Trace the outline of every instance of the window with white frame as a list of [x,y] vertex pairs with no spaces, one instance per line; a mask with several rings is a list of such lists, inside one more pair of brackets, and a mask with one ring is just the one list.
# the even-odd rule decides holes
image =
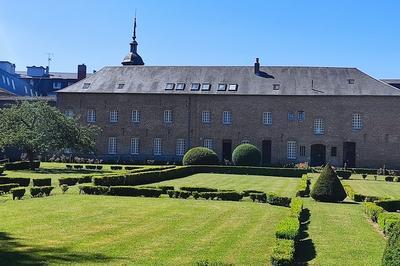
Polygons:
[[227,87],[227,84],[220,83],[218,86],[218,91],[226,91]]
[[139,123],[140,121],[140,111],[138,110],[132,110],[131,119],[133,123]]
[[296,159],[297,151],[297,145],[296,141],[288,141],[287,144],[287,158],[290,159]]
[[73,118],[74,116],[74,111],[71,109],[67,109],[64,111],[64,115],[69,118]]
[[139,138],[135,137],[131,138],[131,147],[130,151],[132,155],[139,155],[140,151],[140,142]]
[[162,145],[161,138],[154,138],[153,149],[153,154],[156,155],[161,155],[162,153]]
[[202,111],[202,123],[210,123],[211,121],[211,112],[209,111]]
[[165,110],[164,113],[164,123],[172,123],[173,119],[172,114],[172,110]]
[[207,138],[203,139],[203,147],[207,148],[212,150],[213,148],[213,140],[210,138]]
[[166,83],[165,88],[165,90],[174,90],[175,84],[173,83]]
[[203,83],[201,87],[201,90],[204,91],[210,91],[211,87],[211,84],[209,83]]
[[176,87],[176,91],[177,90],[183,91],[185,88],[185,83],[177,83]]
[[264,126],[265,125],[272,125],[272,112],[263,112],[263,118],[262,118]]
[[223,124],[227,125],[232,124],[232,112],[230,111],[223,111]]
[[185,154],[186,148],[186,143],[185,139],[177,139],[176,146],[176,155],[179,156],[183,156]]
[[90,110],[87,110],[87,122],[92,123],[96,122],[96,110],[92,109],[88,109]]
[[318,118],[314,120],[314,134],[319,135],[325,134],[324,133],[324,123],[323,119],[319,118]]
[[108,154],[116,154],[117,152],[117,138],[115,137],[109,137],[108,142]]
[[61,82],[53,82],[53,89],[61,89],[62,85]]
[[109,114],[110,115],[109,120],[110,118],[110,123],[117,123],[118,121],[118,111],[116,110],[111,110]]
[[354,130],[358,130],[362,129],[363,125],[362,121],[362,117],[360,113],[353,113],[352,118],[352,129]]
[[238,85],[236,84],[229,84],[228,91],[237,91],[238,87]]
[[198,91],[200,88],[200,83],[192,83],[191,86],[191,90],[194,91]]
[[299,148],[299,152],[301,157],[305,157],[306,155],[306,147],[304,146],[300,146]]

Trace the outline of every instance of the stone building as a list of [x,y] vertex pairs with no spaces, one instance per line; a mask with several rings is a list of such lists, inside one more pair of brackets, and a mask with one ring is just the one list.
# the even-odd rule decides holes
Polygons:
[[222,160],[230,160],[232,150],[241,143],[252,143],[262,151],[262,164],[267,165],[308,162],[312,165],[320,165],[329,161],[336,166],[363,167],[400,167],[400,90],[370,76],[355,68],[271,66],[261,67],[258,58],[254,66],[145,66],[137,51],[137,43],[134,36],[130,52],[123,62],[123,66],[105,67],[93,75],[58,92],[58,107],[68,116],[79,116],[82,123],[92,123],[101,127],[102,131],[97,140],[97,156],[117,160],[132,160],[143,161],[148,159],[171,162],[180,160],[187,149],[196,146],[204,146],[213,149]]

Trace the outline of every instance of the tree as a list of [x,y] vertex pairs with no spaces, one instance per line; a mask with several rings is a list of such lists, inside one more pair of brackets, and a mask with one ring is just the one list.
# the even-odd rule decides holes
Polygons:
[[207,148],[203,147],[194,147],[186,152],[183,158],[183,165],[215,165],[219,163],[219,160],[217,154],[213,151]]
[[345,191],[341,183],[336,174],[329,163],[324,167],[321,173],[313,187],[311,191],[311,197],[317,201],[328,202],[336,202],[343,201],[347,196]]
[[259,166],[261,161],[261,151],[255,146],[251,144],[241,144],[235,148],[232,154],[232,159],[233,163],[237,166]]
[[57,153],[66,148],[70,148],[77,152],[87,152],[94,151],[95,143],[95,135],[98,129],[96,126],[83,126],[79,124],[77,118],[70,118],[63,115],[59,110],[43,101],[27,102],[29,101],[22,101],[0,110],[0,148],[11,147],[9,146],[18,147],[26,153],[32,169],[33,167],[33,161],[38,154],[45,153]]

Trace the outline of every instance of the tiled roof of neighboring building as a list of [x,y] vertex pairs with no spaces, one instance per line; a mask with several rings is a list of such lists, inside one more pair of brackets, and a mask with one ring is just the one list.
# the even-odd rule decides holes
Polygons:
[[14,75],[7,72],[1,69],[0,70],[0,89],[2,89],[19,96],[33,96],[37,95],[37,92],[26,82],[18,77],[18,75]]
[[[56,72],[50,72],[50,74],[47,78],[47,76],[43,77],[36,77],[34,78],[39,78],[60,79],[77,79],[77,73]],[[16,71],[16,73],[20,75],[21,78],[32,78],[32,77],[27,75],[26,71]]]
[[[209,94],[216,95],[220,94],[239,95],[345,95],[358,96],[365,95],[388,96],[400,96],[400,90],[370,76],[355,68],[325,67],[303,67],[281,66],[261,67],[258,76],[254,72],[254,67],[246,66],[123,66],[121,67],[105,67],[91,76],[57,92],[60,93],[130,93],[153,94]],[[210,90],[204,91],[200,90],[196,91],[191,90],[191,83],[206,83],[211,84]],[[218,85],[222,84],[237,84],[237,91],[218,91]],[[176,83],[185,83],[185,90],[176,90]],[[175,83],[174,90],[166,90],[166,83]]]

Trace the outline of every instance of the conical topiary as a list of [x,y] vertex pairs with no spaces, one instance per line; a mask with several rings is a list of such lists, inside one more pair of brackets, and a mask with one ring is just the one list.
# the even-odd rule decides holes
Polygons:
[[336,202],[343,201],[347,196],[345,191],[341,183],[336,174],[329,163],[324,167],[324,168],[313,187],[311,191],[311,197],[317,201],[328,202]]

